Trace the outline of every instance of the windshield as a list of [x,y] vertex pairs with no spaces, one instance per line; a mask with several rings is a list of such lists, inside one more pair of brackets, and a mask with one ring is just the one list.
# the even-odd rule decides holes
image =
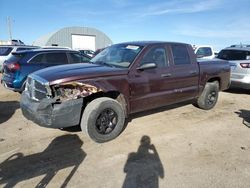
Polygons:
[[12,50],[14,48],[10,47],[0,47],[0,56],[5,56],[9,55],[9,54]]
[[143,47],[142,46],[126,44],[117,44],[119,45],[114,45],[110,47],[106,48],[95,56],[90,62],[92,63],[103,64],[105,65],[119,67],[124,68],[128,68],[130,65],[134,60],[138,54],[139,54]]
[[218,55],[218,57],[217,58],[225,60],[249,60],[250,58],[250,53],[249,51],[239,50],[222,50]]

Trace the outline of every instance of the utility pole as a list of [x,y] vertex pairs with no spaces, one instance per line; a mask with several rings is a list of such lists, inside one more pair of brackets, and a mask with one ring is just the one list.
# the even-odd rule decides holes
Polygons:
[[12,20],[10,16],[8,16],[7,19],[7,24],[9,35],[10,42],[12,39]]

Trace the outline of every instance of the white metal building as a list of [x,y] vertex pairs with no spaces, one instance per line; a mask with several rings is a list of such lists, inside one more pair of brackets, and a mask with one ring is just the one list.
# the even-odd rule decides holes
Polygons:
[[94,51],[98,49],[106,47],[112,44],[112,42],[110,38],[104,33],[94,28],[84,27],[67,27],[54,32],[53,32],[41,37],[35,41],[34,40],[33,45],[38,46],[58,46],[69,47],[73,49],[81,49],[92,50]]

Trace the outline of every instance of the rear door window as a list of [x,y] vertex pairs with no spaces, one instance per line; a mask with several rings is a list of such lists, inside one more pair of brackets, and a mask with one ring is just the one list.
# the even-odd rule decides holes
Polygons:
[[60,53],[47,53],[46,56],[46,63],[53,64],[67,64],[68,62],[67,56],[66,53],[58,52]]
[[90,60],[90,58],[83,55],[81,55],[82,59],[82,62],[89,62]]
[[171,46],[172,50],[174,63],[176,65],[180,65],[191,64],[191,63],[188,51],[185,45],[173,45]]
[[73,63],[74,63],[89,62],[90,60],[90,58],[84,56],[83,54],[79,53],[69,53],[70,58],[70,62]]
[[0,47],[0,56],[5,56],[9,55],[13,48],[11,47]]
[[222,50],[218,55],[218,57],[217,58],[225,60],[250,60],[250,51],[238,50]]

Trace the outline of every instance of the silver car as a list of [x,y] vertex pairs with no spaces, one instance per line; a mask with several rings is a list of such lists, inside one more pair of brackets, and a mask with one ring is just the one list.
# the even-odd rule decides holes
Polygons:
[[231,69],[231,86],[229,87],[234,87],[246,89],[250,89],[250,46],[246,45],[248,46],[232,46],[224,49],[220,51],[217,58],[229,61]]
[[11,45],[0,45],[0,73],[2,70],[2,66],[5,60],[10,56],[12,52],[27,50],[38,48],[39,47],[31,46],[27,46],[23,45],[19,46]]

